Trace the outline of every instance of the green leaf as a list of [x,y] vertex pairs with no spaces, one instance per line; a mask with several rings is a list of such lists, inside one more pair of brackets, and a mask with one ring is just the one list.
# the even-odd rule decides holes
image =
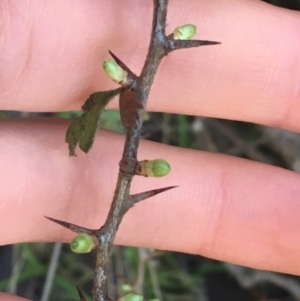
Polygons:
[[78,143],[81,150],[87,153],[92,147],[97,130],[102,111],[114,96],[118,95],[121,91],[121,88],[119,88],[114,90],[97,92],[90,95],[90,96],[85,103],[82,108],[84,112],[81,116],[74,120],[70,125],[66,133],[65,142],[68,143],[70,156],[76,156],[75,149]]

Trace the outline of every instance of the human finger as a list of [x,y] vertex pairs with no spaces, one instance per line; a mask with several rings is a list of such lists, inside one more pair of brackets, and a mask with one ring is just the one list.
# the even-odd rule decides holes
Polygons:
[[[169,32],[180,24],[193,23],[198,27],[197,38],[221,41],[222,45],[185,50],[170,54],[160,66],[149,100],[149,110],[227,118],[269,125],[299,131],[300,93],[300,62],[299,57],[300,45],[299,32],[300,20],[299,13],[278,8],[260,1],[236,0],[202,1],[192,0],[183,2],[174,0],[170,2],[167,28]],[[138,5],[128,0],[120,2],[116,0],[110,1],[54,1],[43,3],[34,0],[29,2],[5,0],[0,3],[3,23],[0,50],[1,77],[0,82],[0,105],[1,109],[36,111],[56,111],[78,109],[90,93],[115,87],[101,70],[102,61],[108,58],[108,48],[113,51],[137,73],[141,70],[149,43],[152,12],[152,3],[148,2]]]
[[[139,159],[166,158],[170,163],[173,171],[166,177],[157,179],[135,177],[131,192],[135,193],[157,188],[175,185],[179,187],[144,201],[130,210],[123,220],[117,235],[116,243],[120,244],[154,248],[192,253],[256,268],[272,270],[294,274],[300,274],[300,266],[298,259],[300,244],[298,238],[300,223],[300,175],[295,173],[275,167],[227,156],[177,148],[146,141],[142,141],[139,151]],[[108,212],[116,182],[118,168],[124,137],[101,131],[95,142],[95,146],[87,156],[78,151],[78,157],[69,158],[64,139],[64,135],[67,125],[66,121],[52,120],[29,120],[2,121],[0,125],[0,151],[1,155],[0,184],[1,203],[0,208],[0,219],[2,223],[0,230],[0,240],[2,244],[30,241],[69,241],[75,234],[45,219],[44,215],[92,228],[101,227]]]
[[16,296],[3,293],[0,292],[0,299],[3,301],[26,301],[26,300],[28,301],[28,299],[26,299]]

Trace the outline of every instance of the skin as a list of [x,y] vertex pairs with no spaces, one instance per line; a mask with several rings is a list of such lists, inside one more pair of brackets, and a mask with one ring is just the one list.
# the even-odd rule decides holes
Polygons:
[[[233,157],[183,149],[142,141],[139,151],[139,159],[166,158],[172,166],[172,171],[165,179],[135,178],[132,193],[178,184],[180,187],[145,201],[131,209],[122,223],[116,238],[117,244],[156,248],[198,254],[251,267],[300,275],[299,251],[300,207],[300,175],[290,171]],[[300,14],[272,6],[256,0],[234,0],[188,1],[173,0],[169,6],[167,31],[182,24],[193,23],[198,27],[197,38],[221,41],[222,45],[176,52],[165,58],[160,67],[150,95],[148,109],[154,111],[199,115],[252,122],[300,132],[300,32]],[[31,111],[57,111],[78,109],[90,93],[117,87],[102,73],[102,61],[109,58],[107,50],[112,50],[136,72],[140,71],[148,48],[152,6],[151,0],[137,6],[130,0],[48,1],[1,0],[0,5],[0,109]],[[0,149],[1,157],[0,180],[0,221],[0,244],[8,244],[29,241],[59,241],[68,242],[74,237],[73,233],[46,220],[45,215],[93,228],[101,226],[106,216],[114,189],[124,137],[101,130],[89,155],[78,152],[78,158],[69,158],[64,136],[69,121],[54,119],[28,119],[0,121]],[[4,301],[24,300],[17,297],[0,294],[0,299]],[[111,107],[118,106],[115,100]]]

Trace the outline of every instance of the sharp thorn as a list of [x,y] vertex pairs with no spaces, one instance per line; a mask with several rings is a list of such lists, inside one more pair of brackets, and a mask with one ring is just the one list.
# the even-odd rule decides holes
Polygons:
[[77,285],[76,288],[78,292],[79,298],[80,296],[80,301],[86,301],[86,299],[81,291]]
[[173,40],[168,40],[168,46],[169,52],[180,49],[190,48],[202,46],[217,45],[221,44],[221,43],[216,41],[200,40],[175,40],[171,39]]
[[133,195],[130,196],[131,201],[134,205],[135,204],[146,199],[154,196],[158,194],[177,187],[179,186],[169,186],[164,188],[156,189],[144,192]]
[[63,221],[49,217],[45,216],[44,217],[51,221],[60,225],[66,228],[79,234],[84,233],[91,235],[93,235],[95,234],[95,230],[90,229],[86,228],[73,224]]
[[131,76],[129,77],[136,78],[136,75],[127,67],[128,66],[124,64],[126,63],[124,63],[114,54],[109,50],[109,53],[119,66]]
[[218,45],[223,43],[215,41],[200,40],[194,40],[198,42],[199,42],[200,45],[198,46],[211,45]]

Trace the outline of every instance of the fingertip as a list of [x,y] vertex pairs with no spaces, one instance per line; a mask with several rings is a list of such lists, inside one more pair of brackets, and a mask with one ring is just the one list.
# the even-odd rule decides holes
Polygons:
[[29,301],[31,300],[27,299],[21,297],[8,294],[4,293],[1,293],[0,291],[0,300],[3,301]]

